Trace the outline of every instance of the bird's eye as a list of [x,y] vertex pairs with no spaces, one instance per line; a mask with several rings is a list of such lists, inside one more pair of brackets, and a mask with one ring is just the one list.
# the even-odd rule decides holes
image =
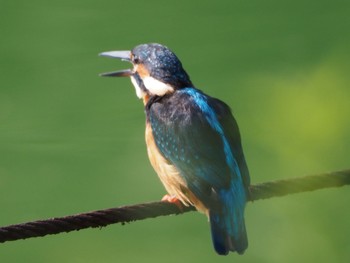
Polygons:
[[138,57],[134,56],[133,61],[136,65],[137,64],[141,61],[140,60]]

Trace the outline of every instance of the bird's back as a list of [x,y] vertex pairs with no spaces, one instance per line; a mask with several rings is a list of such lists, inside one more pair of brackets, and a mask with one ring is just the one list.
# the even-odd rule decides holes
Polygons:
[[[202,212],[206,212],[211,222],[214,246],[219,254],[226,254],[230,250],[242,253],[247,245],[243,213],[248,194],[249,175],[242,149],[238,127],[228,106],[221,101],[206,95],[194,88],[185,88],[166,96],[151,98],[146,106],[147,122],[151,129],[155,145],[165,162],[173,168],[178,173],[173,173],[181,183],[174,187],[190,200],[189,204],[199,204],[207,209],[199,208]],[[164,178],[173,176],[169,172]]]

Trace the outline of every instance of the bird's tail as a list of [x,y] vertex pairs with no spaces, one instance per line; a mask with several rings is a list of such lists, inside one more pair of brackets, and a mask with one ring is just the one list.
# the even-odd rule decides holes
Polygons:
[[245,197],[245,193],[239,194],[232,189],[219,193],[221,207],[209,211],[209,217],[211,228],[212,239],[214,247],[217,253],[221,255],[227,255],[230,251],[234,252],[235,251],[240,254],[243,254],[248,245],[247,235],[245,226],[244,217]]

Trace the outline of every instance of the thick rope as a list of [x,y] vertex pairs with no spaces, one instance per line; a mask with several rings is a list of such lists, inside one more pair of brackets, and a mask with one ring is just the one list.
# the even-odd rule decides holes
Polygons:
[[[147,203],[95,211],[63,217],[36,221],[2,227],[0,229],[0,243],[22,239],[66,232],[88,228],[94,228],[101,227],[116,223],[123,223],[174,214],[180,214],[191,211],[195,211],[195,207],[184,207],[182,210],[172,203],[162,202]],[[350,184],[350,169],[336,172],[274,181],[253,185],[251,187],[251,196],[249,201],[254,201],[267,198],[284,196],[285,195],[333,187],[338,187]]]

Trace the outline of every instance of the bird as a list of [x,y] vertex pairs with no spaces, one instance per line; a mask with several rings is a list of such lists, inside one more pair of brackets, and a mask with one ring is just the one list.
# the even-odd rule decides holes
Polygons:
[[101,52],[100,56],[115,58],[130,62],[133,68],[99,74],[106,77],[129,77],[135,89],[137,97],[143,101],[146,118],[146,125],[145,138],[149,160],[168,193],[166,200],[186,206],[193,206],[200,212],[205,214],[209,220],[213,245],[217,254],[226,255],[231,251],[242,255],[248,246],[247,235],[244,217],[245,206],[250,197],[250,177],[246,161],[243,152],[239,128],[229,106],[221,100],[210,96],[194,86],[178,57],[166,46],[157,43],[139,44],[131,50]]

